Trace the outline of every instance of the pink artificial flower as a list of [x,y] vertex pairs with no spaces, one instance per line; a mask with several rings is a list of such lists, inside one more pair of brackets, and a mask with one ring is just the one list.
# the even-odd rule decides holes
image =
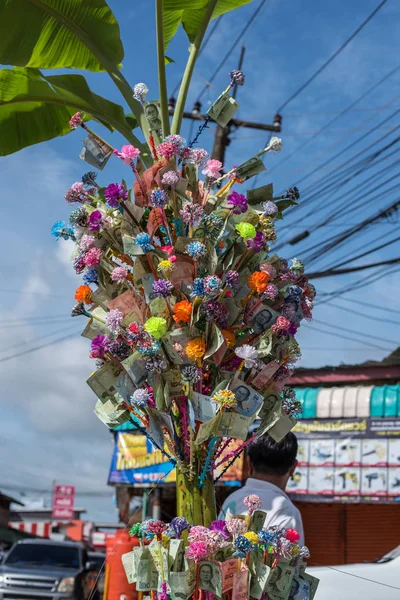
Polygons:
[[82,116],[80,112],[76,112],[71,118],[69,122],[71,129],[75,129],[80,126],[81,126],[83,121]]
[[259,270],[268,274],[269,275],[269,279],[271,280],[275,279],[275,278],[277,274],[276,269],[271,265],[267,263],[265,263],[259,265]]
[[193,560],[196,564],[197,563],[208,558],[210,553],[209,547],[206,542],[202,541],[192,541],[189,545],[186,550],[186,556],[189,560]]
[[128,274],[127,270],[123,267],[115,267],[111,274],[111,280],[119,284],[122,284],[125,280]]
[[99,264],[103,253],[101,249],[96,247],[92,247],[84,256],[83,260],[85,265],[89,267],[93,267]]
[[213,159],[211,159],[207,161],[206,166],[201,173],[209,177],[214,179],[218,179],[221,175],[220,171],[223,165],[222,164],[219,160]]
[[248,508],[249,515],[253,515],[253,513],[257,510],[261,509],[262,505],[262,501],[261,501],[260,497],[254,494],[253,494],[246,496],[243,501],[244,503]]
[[290,326],[291,324],[289,320],[282,316],[279,316],[276,321],[276,323],[272,326],[272,330],[276,332],[278,331],[287,330]]
[[122,146],[121,151],[116,150],[115,148],[114,153],[114,154],[120,158],[125,164],[130,165],[134,159],[135,160],[140,154],[140,150],[131,145],[126,145]]

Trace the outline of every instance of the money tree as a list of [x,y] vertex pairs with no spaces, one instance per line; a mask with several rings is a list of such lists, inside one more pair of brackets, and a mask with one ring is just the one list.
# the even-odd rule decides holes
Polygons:
[[[231,95],[232,86],[245,84],[244,73],[232,70],[226,88],[210,107],[207,118],[192,141],[180,137],[183,112],[195,63],[209,22],[217,16],[246,4],[248,0],[192,0],[159,0],[155,2],[159,92],[157,101],[148,101],[146,83],[129,84],[119,66],[124,56],[117,21],[104,0],[0,0],[0,18],[4,34],[0,41],[0,62],[15,67],[0,70],[0,154],[4,155],[82,127],[87,131],[82,157],[101,172],[89,171],[64,194],[72,209],[69,222],[58,221],[51,230],[55,237],[77,242],[71,264],[82,280],[76,290],[72,316],[87,319],[82,335],[89,340],[95,369],[87,382],[98,398],[94,413],[111,429],[130,421],[177,470],[177,516],[183,516],[193,525],[208,525],[216,519],[214,486],[217,480],[254,439],[266,433],[279,442],[294,425],[301,406],[286,384],[301,353],[294,336],[303,318],[310,319],[315,291],[308,281],[301,260],[285,261],[271,251],[276,238],[275,221],[300,198],[296,187],[275,198],[272,183],[251,189],[251,178],[262,171],[270,153],[281,151],[281,140],[273,137],[264,149],[237,166],[223,165],[201,147],[201,134],[209,119],[224,127],[239,107]],[[168,112],[165,50],[181,24],[191,43],[172,121]],[[82,75],[66,74],[50,76],[39,71],[62,68],[106,71],[119,90],[129,111],[93,92]],[[99,124],[124,135],[127,144],[115,149],[105,134],[98,134]],[[126,165],[126,177],[117,183],[107,169],[118,159]]]

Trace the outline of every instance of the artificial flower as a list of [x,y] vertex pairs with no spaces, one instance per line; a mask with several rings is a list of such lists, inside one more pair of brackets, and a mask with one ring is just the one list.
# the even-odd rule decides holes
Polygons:
[[232,70],[229,74],[231,79],[231,83],[236,85],[240,85],[240,86],[244,85],[245,80],[245,76],[241,70]]
[[235,349],[235,354],[244,361],[244,366],[247,368],[252,368],[256,364],[258,357],[258,351],[252,346],[248,344],[245,344]]
[[254,545],[258,544],[258,537],[257,533],[251,531],[247,531],[243,536],[244,537],[250,542]]
[[202,243],[197,241],[193,241],[188,244],[186,249],[186,253],[193,258],[197,260],[198,259],[205,256],[207,252],[206,246]]
[[90,287],[86,285],[80,285],[76,290],[74,298],[77,302],[83,302],[86,304],[91,304],[92,300],[91,295],[92,291]]
[[282,140],[276,136],[272,136],[270,140],[265,149],[264,150],[265,152],[274,151],[279,152],[282,148]]
[[235,341],[236,339],[234,333],[228,330],[225,329],[221,331],[221,332],[227,345],[228,349],[233,348],[235,345]]
[[237,400],[234,393],[230,390],[224,389],[217,392],[213,395],[212,400],[218,404],[222,409],[229,408],[234,408],[237,404]]
[[74,241],[76,241],[73,228],[69,226],[63,221],[58,221],[51,227],[51,234],[57,239],[62,238],[66,240],[71,239]]
[[187,299],[182,301],[178,302],[174,305],[173,310],[173,318],[176,323],[181,324],[186,323],[190,323],[193,306]]
[[259,252],[265,247],[266,243],[266,236],[263,232],[259,231],[258,231],[255,236],[254,238],[250,238],[246,240],[246,247],[254,252]]
[[105,320],[105,325],[112,333],[116,335],[119,331],[122,325],[123,320],[124,316],[122,312],[118,309],[113,309],[106,313]]
[[162,177],[161,182],[163,185],[167,185],[173,188],[175,187],[180,180],[180,175],[176,171],[172,170],[165,172]]
[[240,279],[240,276],[238,272],[233,270],[230,270],[226,272],[225,277],[225,282],[228,287],[232,288],[236,287],[239,283]]
[[82,115],[80,112],[76,112],[71,118],[69,122],[70,127],[71,129],[75,129],[80,126],[82,125],[83,121]]
[[248,279],[248,283],[250,290],[256,292],[261,293],[265,291],[269,280],[269,277],[267,273],[259,271],[254,272]]
[[128,271],[123,267],[115,267],[111,273],[111,279],[112,281],[118,283],[116,284],[120,284],[124,283],[128,275]]
[[196,204],[192,202],[187,202],[184,206],[180,211],[180,214],[184,223],[188,224],[191,227],[198,226],[203,216],[204,210],[200,204]]
[[150,317],[144,325],[144,328],[147,333],[157,340],[161,339],[165,334],[167,330],[167,322],[164,318],[158,317]]
[[97,285],[99,284],[98,278],[98,274],[95,268],[89,268],[84,272],[83,276],[83,280],[86,285],[94,284]]
[[121,149],[121,151],[116,150],[115,148],[114,153],[114,154],[120,158],[124,163],[124,164],[131,165],[134,160],[140,155],[140,150],[131,145],[123,145]]
[[65,198],[68,203],[73,203],[77,202],[82,203],[87,200],[89,195],[82,182],[75,182],[65,194]]
[[254,238],[256,235],[256,231],[255,227],[251,224],[246,222],[240,222],[242,223],[237,224],[235,228],[236,230],[243,239],[245,241],[250,238]]
[[104,192],[104,196],[106,200],[108,205],[112,208],[116,208],[120,205],[121,201],[123,202],[128,199],[128,191],[123,184],[112,183],[108,185]]
[[198,337],[190,340],[186,346],[185,350],[186,354],[190,360],[195,361],[200,360],[204,356],[206,349],[206,344],[203,339]]
[[161,279],[154,281],[152,285],[152,290],[155,297],[160,297],[165,298],[170,297],[174,286],[173,285],[170,281],[162,279]]
[[157,208],[163,208],[167,205],[169,201],[169,197],[167,193],[163,190],[159,189],[152,191],[150,197],[150,203],[152,207]]
[[149,234],[145,232],[141,232],[136,235],[136,239],[135,240],[137,245],[141,247],[144,252],[149,252],[149,251],[154,249],[154,247],[151,242],[151,238]]
[[91,212],[88,218],[88,227],[89,231],[99,231],[103,223],[103,216],[101,212],[102,211],[96,210],[92,212]]
[[248,208],[248,203],[246,198],[243,194],[233,191],[227,196],[227,204],[231,207],[232,213],[236,215],[241,214],[247,212]]
[[222,163],[218,160],[214,159],[211,159],[207,161],[206,166],[201,173],[213,179],[217,179],[222,176],[221,175],[220,171],[222,168]]
[[145,102],[147,93],[149,92],[149,89],[145,83],[138,83],[134,85],[133,92],[133,96],[135,99],[143,104]]
[[101,257],[103,256],[103,252],[100,248],[94,247],[89,250],[83,257],[84,266],[93,267],[99,264],[100,262]]
[[263,210],[263,216],[270,216],[275,217],[278,213],[278,208],[274,202],[270,201],[267,201],[262,204]]
[[261,498],[257,495],[253,494],[249,494],[251,495],[246,496],[243,501],[244,503],[248,508],[248,514],[253,515],[255,511],[261,509],[262,505],[262,503]]

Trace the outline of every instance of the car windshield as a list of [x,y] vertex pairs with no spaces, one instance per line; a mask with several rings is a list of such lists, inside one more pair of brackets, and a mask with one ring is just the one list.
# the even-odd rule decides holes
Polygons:
[[376,561],[374,562],[380,563],[384,563],[389,562],[394,559],[400,557],[400,545]]
[[79,568],[80,564],[80,554],[78,548],[66,546],[46,544],[17,544],[10,552],[5,560],[4,564],[18,566],[48,567],[69,568]]
[[96,554],[88,553],[88,558],[91,563],[95,564],[97,569],[99,570],[103,567],[105,559],[105,553],[104,555],[100,554]]

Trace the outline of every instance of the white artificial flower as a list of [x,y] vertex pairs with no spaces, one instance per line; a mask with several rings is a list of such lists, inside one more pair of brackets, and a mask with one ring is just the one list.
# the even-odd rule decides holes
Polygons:
[[271,151],[275,151],[277,152],[281,150],[282,148],[282,141],[280,138],[276,137],[272,137],[265,149],[265,152]]
[[243,360],[244,360],[244,366],[247,368],[252,368],[255,364],[258,358],[258,353],[256,349],[252,346],[247,344],[245,344],[235,349],[235,354]]

